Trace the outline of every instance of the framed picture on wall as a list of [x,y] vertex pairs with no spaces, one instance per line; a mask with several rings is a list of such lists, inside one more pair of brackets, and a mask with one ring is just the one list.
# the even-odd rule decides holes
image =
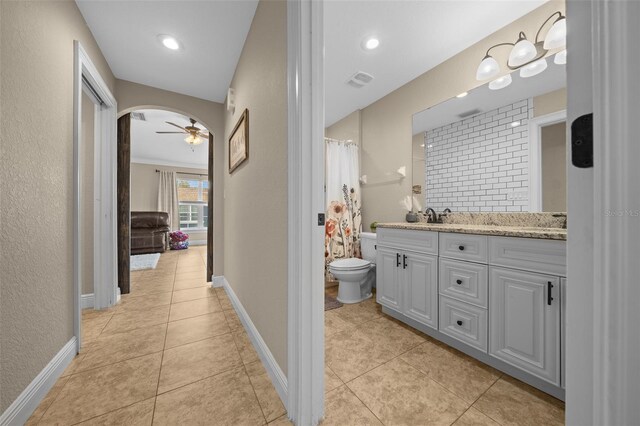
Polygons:
[[249,116],[248,109],[245,109],[242,115],[233,130],[229,138],[229,173],[231,173],[242,163],[248,158],[249,152]]

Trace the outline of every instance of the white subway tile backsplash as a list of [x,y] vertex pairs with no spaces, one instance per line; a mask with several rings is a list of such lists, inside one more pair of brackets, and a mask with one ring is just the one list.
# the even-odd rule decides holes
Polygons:
[[[458,211],[526,211],[528,200],[508,200],[514,192],[528,194],[528,132],[527,123],[532,114],[532,99],[525,99],[515,103],[428,131],[425,136],[426,147],[426,205],[440,211],[448,207]],[[520,121],[520,126],[511,127],[511,122]]]

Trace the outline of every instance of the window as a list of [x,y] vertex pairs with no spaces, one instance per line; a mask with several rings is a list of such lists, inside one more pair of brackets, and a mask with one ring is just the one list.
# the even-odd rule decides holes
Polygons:
[[179,206],[179,211],[180,229],[184,231],[193,230],[202,230],[207,228],[208,224],[208,181],[206,176],[183,175],[176,178]]

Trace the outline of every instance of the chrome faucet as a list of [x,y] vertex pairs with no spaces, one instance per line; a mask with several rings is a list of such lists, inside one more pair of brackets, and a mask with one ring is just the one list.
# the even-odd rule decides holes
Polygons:
[[430,223],[437,223],[438,221],[438,216],[433,208],[427,208],[425,211],[425,213],[427,217],[427,222]]
[[451,209],[447,208],[446,207],[440,215],[438,215],[438,221],[439,223],[443,223],[443,216],[446,216],[447,214],[452,212]]

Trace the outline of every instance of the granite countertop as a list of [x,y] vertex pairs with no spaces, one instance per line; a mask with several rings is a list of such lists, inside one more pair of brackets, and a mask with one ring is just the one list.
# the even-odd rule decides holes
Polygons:
[[554,228],[518,226],[503,226],[479,224],[459,224],[443,223],[445,224],[420,222],[412,223],[402,223],[378,223],[376,227],[383,228],[389,228],[457,233],[498,236],[544,239],[561,240],[566,240],[567,230],[560,228]]

